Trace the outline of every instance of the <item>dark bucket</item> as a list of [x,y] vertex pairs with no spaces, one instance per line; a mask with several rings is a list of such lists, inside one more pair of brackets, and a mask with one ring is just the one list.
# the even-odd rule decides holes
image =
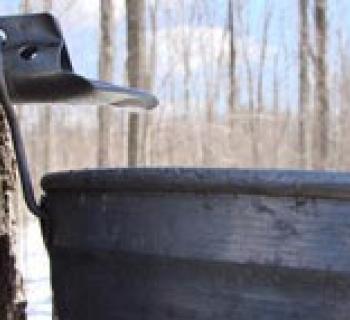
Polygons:
[[350,319],[350,174],[316,172],[197,169],[116,169],[112,170],[92,170],[49,174],[43,178],[42,184],[46,193],[45,200],[47,217],[43,222],[44,234],[51,260],[52,283],[55,304],[60,320],[171,320],[214,320],[237,319],[241,320]]

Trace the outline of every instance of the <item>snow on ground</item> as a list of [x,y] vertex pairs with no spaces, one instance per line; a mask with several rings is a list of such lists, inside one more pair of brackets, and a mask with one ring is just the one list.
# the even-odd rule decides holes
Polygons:
[[18,266],[24,277],[25,292],[28,303],[27,311],[28,313],[28,320],[52,320],[51,288],[50,286],[49,263],[48,257],[44,247],[40,228],[36,219],[30,218],[27,225],[19,240],[20,260]]

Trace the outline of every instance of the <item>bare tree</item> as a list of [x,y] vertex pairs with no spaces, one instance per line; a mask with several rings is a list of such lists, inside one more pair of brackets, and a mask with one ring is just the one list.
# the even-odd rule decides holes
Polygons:
[[[144,75],[146,61],[145,54],[145,4],[144,0],[126,0],[127,16],[128,44],[128,77],[130,86],[135,87],[144,87],[145,82]],[[132,167],[136,166],[138,162],[139,128],[139,115],[135,113],[130,113],[128,127],[128,165]]]
[[298,163],[299,167],[304,168],[307,166],[307,157],[306,134],[306,121],[307,109],[309,98],[308,96],[309,92],[308,67],[308,47],[309,43],[308,20],[308,14],[307,10],[308,6],[308,0],[299,0],[299,102],[298,125]]
[[[115,26],[113,14],[114,14],[113,1],[111,0],[100,0],[100,44],[99,67],[99,76],[101,80],[108,81],[113,80],[114,62],[114,46]],[[98,161],[98,165],[103,167],[108,166],[109,162],[110,130],[111,109],[107,106],[101,106],[98,110],[98,156],[97,154]]]
[[234,116],[236,105],[236,51],[234,23],[233,0],[229,0],[228,7],[228,22],[229,44],[229,89],[228,96],[229,118],[229,126],[231,134],[231,141],[233,137]]
[[315,0],[315,8],[314,10],[316,46],[315,67],[315,111],[313,137],[313,167],[317,169],[326,169],[328,157],[329,129],[329,105],[328,96],[326,55],[327,53],[327,27],[326,14],[327,4],[326,0]]

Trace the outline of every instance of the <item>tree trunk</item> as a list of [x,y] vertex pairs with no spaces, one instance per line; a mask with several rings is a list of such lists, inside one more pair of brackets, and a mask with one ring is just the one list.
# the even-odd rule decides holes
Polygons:
[[[0,320],[22,320],[26,319],[26,304],[23,286],[23,281],[21,276],[16,268],[16,257],[15,248],[17,240],[18,222],[20,216],[18,202],[18,192],[14,190],[20,185],[16,183],[16,174],[15,163],[10,144],[9,134],[4,113],[0,106]],[[22,0],[20,4],[20,11],[24,13],[30,12],[30,0]],[[21,110],[17,109],[19,120],[21,116]]]
[[[104,81],[113,81],[114,57],[114,38],[115,32],[114,27],[115,25],[113,16],[114,12],[112,0],[100,0],[100,29],[101,27],[100,46],[99,75],[100,79]],[[98,136],[98,165],[102,167],[108,166],[109,162],[110,130],[111,109],[107,106],[101,106],[98,111],[98,121],[99,125]]]
[[229,0],[228,9],[228,21],[229,43],[229,85],[228,102],[229,116],[229,120],[230,140],[234,139],[233,138],[234,117],[236,106],[236,50],[234,30],[234,25],[233,4],[233,0]]
[[[128,71],[129,85],[132,87],[137,87],[142,88],[145,84],[144,76],[146,60],[145,55],[145,19],[144,15],[145,11],[145,4],[144,0],[126,0],[127,16],[128,44]],[[139,155],[138,156],[139,145],[139,115],[135,113],[130,113],[128,127],[128,164],[131,168],[137,166]]]
[[309,88],[308,73],[308,16],[307,12],[308,4],[308,0],[299,0],[299,104],[298,127],[298,164],[300,168],[307,168],[307,157],[306,134],[306,120],[308,101]]
[[316,169],[325,169],[327,165],[328,155],[329,131],[329,104],[328,99],[327,76],[326,56],[327,50],[326,46],[327,40],[326,4],[326,0],[315,0],[315,34],[316,40],[315,75],[315,81],[316,85],[315,92],[315,108],[313,146],[313,167]]
[[13,193],[15,184],[15,172],[14,161],[10,147],[8,131],[4,114],[2,110],[0,112],[0,289],[0,320],[17,320],[26,318],[25,311],[26,303],[23,299],[23,294],[21,286],[21,279],[15,267],[15,233],[16,219],[10,204],[10,199]]

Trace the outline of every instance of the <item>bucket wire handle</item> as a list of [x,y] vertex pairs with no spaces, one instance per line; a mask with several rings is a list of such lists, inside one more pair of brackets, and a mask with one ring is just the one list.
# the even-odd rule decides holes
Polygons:
[[37,217],[43,217],[43,211],[35,196],[31,175],[30,174],[22,136],[16,114],[8,92],[5,76],[3,61],[3,41],[1,41],[0,48],[0,103],[3,105],[3,109],[9,126],[17,163],[21,183],[25,202],[29,210]]

